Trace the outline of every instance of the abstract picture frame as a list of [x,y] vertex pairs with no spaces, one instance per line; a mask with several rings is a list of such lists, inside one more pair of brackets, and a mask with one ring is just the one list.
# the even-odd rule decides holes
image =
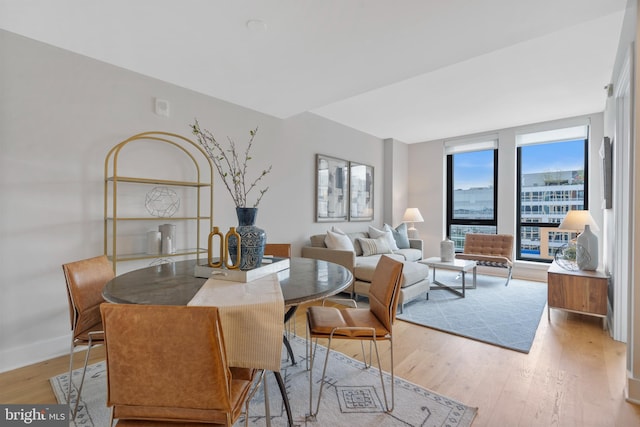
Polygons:
[[349,221],[369,221],[373,220],[374,214],[374,170],[373,166],[368,165],[356,162],[350,162],[349,166],[350,180],[349,217]]
[[315,222],[332,222],[347,221],[349,217],[349,161],[321,154],[316,154],[316,204],[315,209],[316,215]]

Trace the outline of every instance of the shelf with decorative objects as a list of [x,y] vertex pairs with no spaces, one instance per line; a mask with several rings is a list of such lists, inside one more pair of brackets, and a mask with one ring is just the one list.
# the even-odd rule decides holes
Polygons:
[[128,138],[114,146],[105,157],[104,182],[104,252],[111,260],[115,272],[119,263],[127,261],[156,260],[152,263],[166,262],[177,257],[201,259],[207,256],[205,237],[212,228],[213,220],[213,164],[199,145],[189,139],[177,134],[156,131],[141,133]]

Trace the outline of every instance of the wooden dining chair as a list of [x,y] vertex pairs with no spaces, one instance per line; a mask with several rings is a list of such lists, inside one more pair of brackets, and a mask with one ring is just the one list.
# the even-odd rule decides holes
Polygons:
[[264,255],[269,255],[277,257],[286,258],[291,258],[291,244],[279,243],[266,243],[265,246]]
[[187,306],[167,306],[105,303],[101,306],[102,320],[105,328],[107,375],[107,406],[111,407],[111,420],[118,419],[118,426],[137,425],[162,425],[171,426],[187,424],[195,426],[216,424],[230,427],[237,421],[245,407],[245,425],[248,421],[249,401],[261,383],[264,372],[260,370],[229,367],[226,355],[225,343],[217,307]]
[[80,400],[86,372],[87,365],[92,347],[104,343],[104,336],[99,306],[103,303],[102,290],[105,284],[114,277],[113,267],[107,256],[104,255],[61,265],[65,278],[69,305],[71,328],[72,332],[70,353],[69,382],[67,394],[67,404],[71,406],[71,395],[73,383],[73,360],[76,347],[83,346],[87,347],[81,378],[74,407],[70,417],[75,418]]
[[[397,304],[402,276],[403,263],[382,255],[376,267],[369,293],[369,308],[362,308],[352,307],[340,308],[328,306],[310,306],[307,310],[307,331],[309,340],[310,365],[309,380],[309,414],[311,418],[315,418],[319,409],[329,355],[333,339],[345,339],[365,341],[372,343],[374,347],[380,373],[380,378],[387,412],[392,412],[394,405],[394,373],[392,328],[396,315]],[[315,411],[313,407],[313,364],[318,338],[328,339],[328,343]],[[391,405],[389,403],[382,373],[377,343],[380,339],[390,341]],[[365,367],[371,366],[366,364],[366,355],[365,360]],[[315,348],[313,343],[315,338]]]

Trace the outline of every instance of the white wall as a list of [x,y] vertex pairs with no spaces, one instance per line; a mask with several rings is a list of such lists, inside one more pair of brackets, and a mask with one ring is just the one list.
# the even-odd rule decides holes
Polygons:
[[384,161],[387,178],[384,183],[384,192],[385,198],[383,202],[384,211],[383,214],[384,222],[395,227],[401,223],[405,211],[408,206],[407,202],[408,172],[408,145],[399,141],[392,139],[384,139]]
[[[331,224],[314,224],[315,153],[321,153],[372,165],[375,169],[375,225],[382,224],[383,141],[307,113],[284,121],[109,65],[0,30],[0,297],[0,372],[66,353],[70,339],[68,307],[64,280],[61,267],[64,263],[103,253],[103,201],[104,157],[113,145],[136,133],[152,130],[167,131],[189,136],[189,124],[196,118],[221,139],[229,136],[243,143],[251,128],[260,127],[253,151],[254,162],[262,168],[273,163],[273,171],[264,181],[271,187],[260,204],[257,224],[267,231],[269,242],[292,242],[295,256],[311,234],[324,232]],[[214,201],[214,223],[224,229],[237,224],[234,206],[225,189],[216,183]],[[170,118],[155,115],[153,108],[155,97],[170,101]],[[346,231],[363,229],[366,223],[337,223]]]
[[[601,163],[598,152],[603,136],[603,113],[597,113],[591,115],[492,131],[492,135],[497,134],[499,147],[498,174],[499,197],[498,204],[498,233],[515,234],[516,220],[515,216],[516,190],[516,150],[515,133],[522,130],[533,131],[563,127],[588,118],[590,122],[589,170],[589,185],[590,211],[602,231],[603,215],[600,207],[601,195]],[[446,235],[446,161],[444,151],[444,139],[409,145],[409,187],[408,204],[419,208],[426,222],[415,225],[424,241],[424,257],[439,256],[439,243]],[[524,262],[515,262],[514,277],[525,277],[535,280],[546,281],[547,264]],[[488,133],[474,135],[462,135],[453,139],[467,139],[480,138]],[[602,246],[602,237],[598,243]]]

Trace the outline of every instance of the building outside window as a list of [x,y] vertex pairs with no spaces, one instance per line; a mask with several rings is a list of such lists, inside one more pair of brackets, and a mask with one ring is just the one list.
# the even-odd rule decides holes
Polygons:
[[555,252],[566,244],[573,236],[563,231],[555,231],[569,210],[587,209],[588,172],[587,168],[588,126],[583,125],[574,127],[540,132],[524,133],[516,136],[517,156],[518,197],[516,229],[516,259],[548,262],[553,259]]
[[497,161],[498,157],[497,138],[488,140],[457,143],[450,143],[444,147],[447,154],[447,235],[454,242],[456,251],[463,251],[465,234],[469,232],[476,233],[495,234],[497,229]]
[[[555,252],[575,236],[563,231],[555,231],[569,210],[588,209],[587,191],[588,185],[588,125],[539,132],[522,133],[516,136],[517,152],[517,194],[515,242],[517,259],[533,261],[548,262],[552,260]],[[489,142],[444,145],[447,156],[447,234],[455,243],[456,251],[463,251],[464,237],[467,232],[492,234],[497,232],[497,200],[498,196],[497,165],[497,138]]]

